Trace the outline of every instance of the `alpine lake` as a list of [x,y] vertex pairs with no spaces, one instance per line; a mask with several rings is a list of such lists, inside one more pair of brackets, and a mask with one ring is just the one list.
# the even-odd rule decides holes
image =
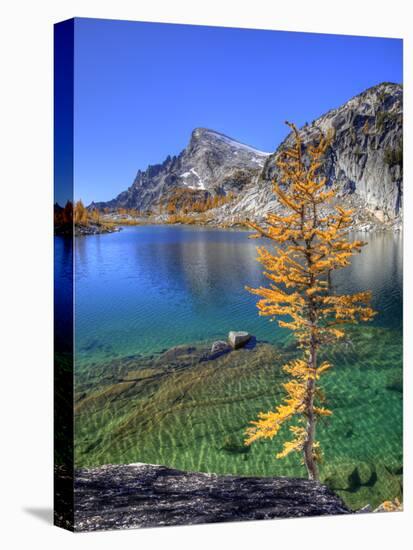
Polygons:
[[[76,238],[74,247],[75,287],[75,458],[77,467],[139,462],[160,464],[184,470],[238,475],[306,477],[300,457],[295,453],[281,460],[274,457],[290,434],[286,428],[274,440],[260,441],[247,448],[243,443],[245,429],[260,411],[268,411],[281,402],[285,377],[280,367],[298,352],[291,334],[266,318],[257,316],[256,298],[244,289],[267,283],[256,257],[257,241],[248,239],[248,232],[189,226],[140,226],[123,228],[121,232]],[[379,312],[374,321],[349,328],[345,339],[322,353],[335,365],[321,381],[332,416],[319,421],[316,433],[324,454],[320,469],[321,480],[334,489],[353,510],[369,504],[373,507],[388,499],[401,498],[403,469],[402,430],[403,392],[402,359],[402,235],[390,233],[354,234],[368,242],[351,266],[334,274],[333,283],[339,292],[350,293],[370,289],[373,294],[373,307]],[[246,347],[212,359],[208,353],[214,340],[226,340],[229,330],[246,330],[256,338]],[[64,238],[56,237],[56,259],[67,267],[69,251]]]

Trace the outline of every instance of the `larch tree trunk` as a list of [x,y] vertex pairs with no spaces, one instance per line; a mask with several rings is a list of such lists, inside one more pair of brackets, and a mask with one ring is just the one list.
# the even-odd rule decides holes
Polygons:
[[310,358],[309,367],[314,373],[314,377],[310,378],[307,383],[306,408],[306,413],[305,413],[307,421],[306,429],[307,435],[303,447],[304,461],[308,474],[309,479],[314,480],[318,480],[319,478],[318,468],[314,454],[314,449],[316,426],[316,416],[314,412],[314,397],[316,384],[315,373],[317,366],[317,353],[314,343],[312,346]]

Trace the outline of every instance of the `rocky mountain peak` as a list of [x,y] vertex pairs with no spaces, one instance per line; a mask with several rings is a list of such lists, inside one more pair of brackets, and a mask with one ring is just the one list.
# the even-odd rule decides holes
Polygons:
[[128,190],[120,194],[114,199],[106,203],[94,203],[94,207],[103,208],[134,208],[140,210],[148,210],[155,209],[161,202],[165,203],[176,190],[187,190],[199,192],[199,199],[206,196],[225,195],[229,193],[238,194],[252,179],[256,179],[259,175],[269,154],[239,142],[219,132],[209,129],[200,127],[193,130],[187,147],[176,157],[168,156],[163,163],[149,166],[143,171],[139,170],[133,183]]
[[[338,188],[340,200],[355,210],[381,223],[400,225],[402,215],[403,179],[402,161],[403,85],[385,82],[368,89],[302,127],[300,131],[304,147],[318,138],[320,132],[332,131],[333,137],[323,169],[327,178],[327,185],[334,185]],[[279,176],[275,161],[278,153],[285,147],[293,145],[293,134],[289,134],[274,153],[270,154],[256,149],[215,130],[198,126],[192,131],[188,145],[179,155],[167,158],[160,164],[148,166],[146,170],[139,170],[133,183],[128,189],[107,203],[95,203],[96,207],[133,208],[143,211],[154,211],[177,191],[182,194],[186,190],[196,199],[203,200],[207,197],[229,195],[235,199],[216,212],[216,221],[225,223],[250,217],[261,218],[271,211],[277,211],[280,207],[272,191],[271,181]]]
[[232,138],[220,132],[211,129],[199,127],[192,131],[190,145],[203,144],[207,146],[213,146],[226,149],[235,152],[241,150],[247,153],[253,154],[259,157],[266,157],[271,153],[261,151],[246,144]]
[[191,134],[191,141],[196,141],[201,140],[207,136],[214,136],[218,133],[210,129],[201,127],[198,127],[193,130]]
[[[358,212],[371,216],[373,220],[397,225],[402,216],[403,174],[402,158],[403,154],[402,136],[403,120],[403,85],[391,83],[381,83],[352,98],[340,107],[331,110],[310,123],[305,124],[300,130],[304,148],[318,138],[321,129],[324,134],[332,130],[333,137],[323,168],[324,174],[327,178],[327,185],[337,186],[341,201]],[[280,174],[276,165],[276,157],[283,148],[291,146],[295,140],[291,132],[273,154],[268,157],[257,185],[247,189],[242,198],[232,208],[231,214],[235,216],[248,212],[250,216],[261,217],[271,211],[277,211],[280,207],[272,191],[272,181],[278,179]]]

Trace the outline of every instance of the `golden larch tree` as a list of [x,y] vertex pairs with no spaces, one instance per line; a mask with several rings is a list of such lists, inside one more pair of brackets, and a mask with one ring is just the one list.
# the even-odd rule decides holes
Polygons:
[[265,277],[270,281],[269,286],[246,290],[261,297],[257,304],[260,314],[277,320],[279,326],[291,329],[296,339],[302,355],[283,366],[282,370],[291,377],[283,386],[286,393],[282,403],[269,412],[261,412],[246,430],[246,445],[261,439],[273,439],[283,424],[288,423],[292,438],[275,457],[282,458],[293,452],[302,453],[309,479],[318,479],[318,463],[321,457],[321,450],[316,438],[317,418],[333,414],[324,406],[325,396],[318,386],[319,378],[333,366],[318,358],[319,350],[343,337],[346,325],[370,320],[376,314],[370,306],[371,293],[337,294],[331,286],[331,275],[334,271],[350,265],[352,255],[359,252],[366,243],[359,240],[349,241],[348,230],[352,223],[352,212],[337,205],[336,190],[326,184],[326,178],[321,175],[323,161],[332,136],[321,134],[315,144],[308,144],[305,155],[299,132],[295,125],[287,122],[293,132],[295,140],[294,145],[283,150],[276,159],[280,175],[279,181],[273,181],[273,189],[282,207],[282,214],[269,213],[264,224],[248,223],[257,233],[251,237],[264,237],[274,242],[274,247],[270,250],[262,246],[257,247],[259,263],[263,264]]
[[74,212],[74,216],[75,224],[89,225],[88,224],[88,212],[82,201],[83,200],[78,200],[75,204]]

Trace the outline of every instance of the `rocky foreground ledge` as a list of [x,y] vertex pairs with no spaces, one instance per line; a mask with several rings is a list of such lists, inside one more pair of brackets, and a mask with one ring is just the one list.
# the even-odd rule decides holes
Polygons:
[[75,485],[75,531],[86,531],[176,525],[312,516],[346,514],[350,513],[339,497],[322,484],[304,479],[221,476],[212,474],[183,472],[161,466],[137,463],[128,465],[110,465],[77,471]]

